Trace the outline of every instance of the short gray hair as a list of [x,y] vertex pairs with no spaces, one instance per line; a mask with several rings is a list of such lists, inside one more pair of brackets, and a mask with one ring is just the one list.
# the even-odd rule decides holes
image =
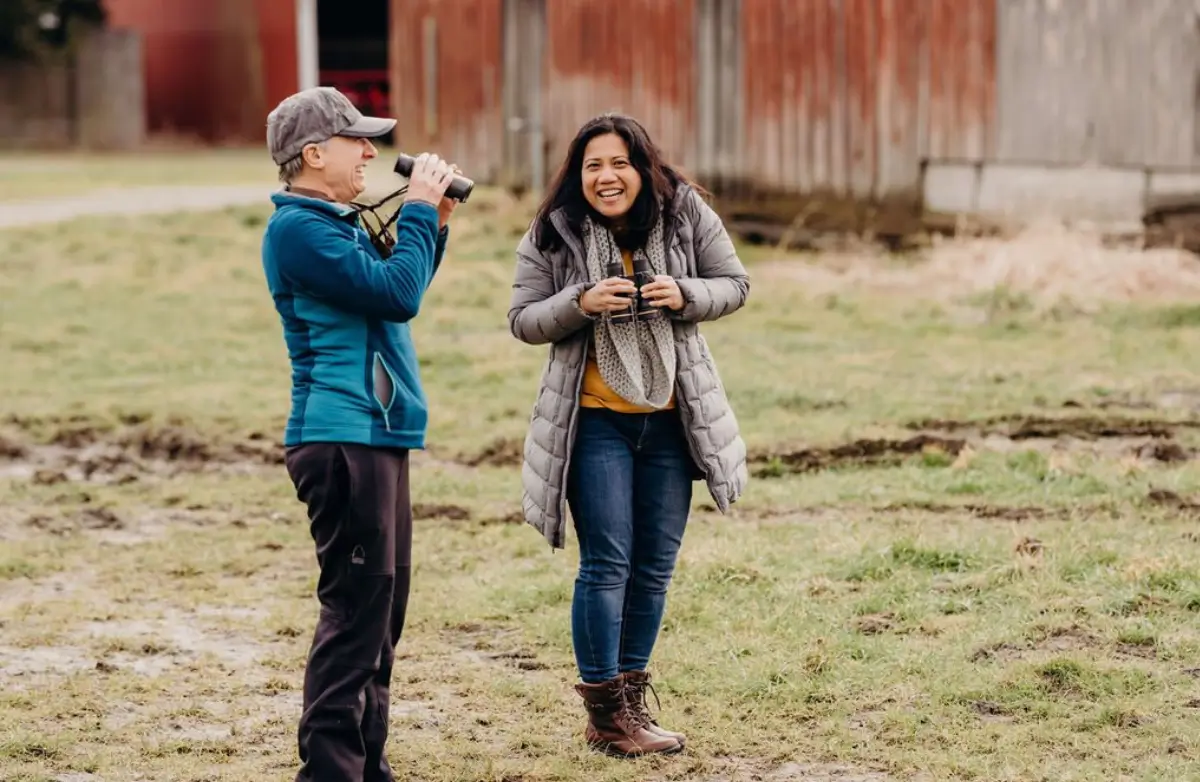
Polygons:
[[[303,158],[301,154],[280,165],[278,171],[278,177],[280,181],[286,184],[290,184],[302,173],[303,167]],[[327,141],[316,142],[317,146],[323,149],[327,148]]]

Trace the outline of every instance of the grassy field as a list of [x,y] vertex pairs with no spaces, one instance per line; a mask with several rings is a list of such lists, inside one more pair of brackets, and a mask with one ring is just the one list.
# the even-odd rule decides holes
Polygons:
[[[140,187],[273,184],[275,169],[264,147],[239,147],[196,150],[190,149],[151,148],[135,152],[94,153],[9,151],[0,153],[0,203],[27,200],[85,195],[89,193],[105,193],[114,189]],[[384,188],[393,181],[390,166],[398,150],[385,147],[380,150],[380,161],[371,169],[371,180]]]
[[263,149],[230,149],[203,151],[150,150],[133,153],[89,154],[26,152],[0,152],[0,202],[86,194],[90,192],[126,187],[180,185],[249,184],[271,180],[273,165]]
[[[888,260],[863,250],[790,258],[757,247],[746,252],[753,288],[745,310],[705,329],[753,453],[753,485],[731,516],[719,516],[699,487],[654,666],[666,724],[691,736],[686,754],[634,762],[608,759],[584,750],[567,623],[576,548],[554,554],[519,518],[518,450],[546,352],[513,341],[505,326],[514,246],[527,218],[526,207],[481,191],[458,218],[451,250],[415,329],[432,407],[431,447],[414,464],[418,524],[410,618],[396,670],[390,756],[401,780],[506,782],[1020,780],[1200,780],[1200,372],[1200,291],[1190,259],[1105,249],[1083,237],[1049,232],[1007,242],[952,242],[916,257]],[[263,288],[258,250],[266,207],[149,220],[100,220],[0,233],[0,387],[7,411],[0,434],[0,772],[4,780],[288,780],[293,772],[301,673],[315,617],[313,548],[275,445],[288,407],[287,368],[277,319]]]

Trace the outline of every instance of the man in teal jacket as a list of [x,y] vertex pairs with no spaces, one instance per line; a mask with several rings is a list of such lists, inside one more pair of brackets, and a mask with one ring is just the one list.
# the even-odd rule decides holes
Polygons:
[[394,777],[385,756],[392,665],[404,622],[410,582],[412,526],[408,453],[425,445],[427,406],[409,328],[444,254],[454,201],[443,196],[456,169],[431,154],[418,157],[395,229],[396,243],[386,258],[375,248],[350,202],[364,190],[364,166],[378,154],[371,140],[390,132],[396,120],[363,116],[342,93],[330,88],[314,88],[286,98],[268,117],[268,146],[285,188],[271,196],[276,209],[266,226],[261,255],[266,281],[280,317],[291,366],[291,409],[284,433],[287,471],[308,514],[320,572],[317,590],[320,612],[307,663],[298,736],[300,763],[297,782],[392,782]]

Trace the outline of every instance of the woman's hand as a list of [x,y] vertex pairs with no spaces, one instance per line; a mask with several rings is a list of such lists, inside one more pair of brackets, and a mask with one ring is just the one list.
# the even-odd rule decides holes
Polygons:
[[682,310],[685,304],[682,292],[674,278],[668,275],[655,275],[653,281],[643,286],[640,291],[643,298],[647,299],[652,306],[661,307],[666,307],[674,311]]
[[617,311],[628,309],[631,305],[631,295],[636,291],[636,287],[632,281],[619,277],[613,277],[602,280],[588,290],[580,297],[579,304],[584,311],[590,314],[597,314],[607,311]]

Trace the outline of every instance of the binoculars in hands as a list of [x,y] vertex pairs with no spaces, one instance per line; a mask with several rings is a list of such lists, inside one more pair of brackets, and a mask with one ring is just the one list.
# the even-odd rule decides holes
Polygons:
[[654,280],[654,275],[646,259],[635,256],[633,262],[633,274],[625,274],[624,264],[619,259],[608,263],[605,272],[607,277],[618,277],[633,282],[638,289],[630,294],[623,294],[631,299],[629,309],[609,312],[611,323],[651,322],[665,317],[661,309],[654,306],[640,295],[640,287]]
[[[444,196],[457,200],[461,203],[466,202],[474,187],[474,182],[468,178],[455,174]],[[415,163],[415,157],[401,153],[398,156],[393,171],[406,179],[411,177]]]
[[[373,245],[382,258],[386,258],[391,254],[395,244],[395,237],[391,234],[390,226],[398,220],[403,204],[398,205],[391,216],[386,218],[376,211],[407,191],[408,187],[407,183],[377,202],[369,204],[365,203],[351,202],[351,206],[362,216],[362,225],[367,232]],[[444,195],[464,203],[472,191],[475,183],[471,180],[456,174]],[[407,179],[411,178],[415,163],[415,157],[405,154],[400,154],[393,168],[394,172]]]

